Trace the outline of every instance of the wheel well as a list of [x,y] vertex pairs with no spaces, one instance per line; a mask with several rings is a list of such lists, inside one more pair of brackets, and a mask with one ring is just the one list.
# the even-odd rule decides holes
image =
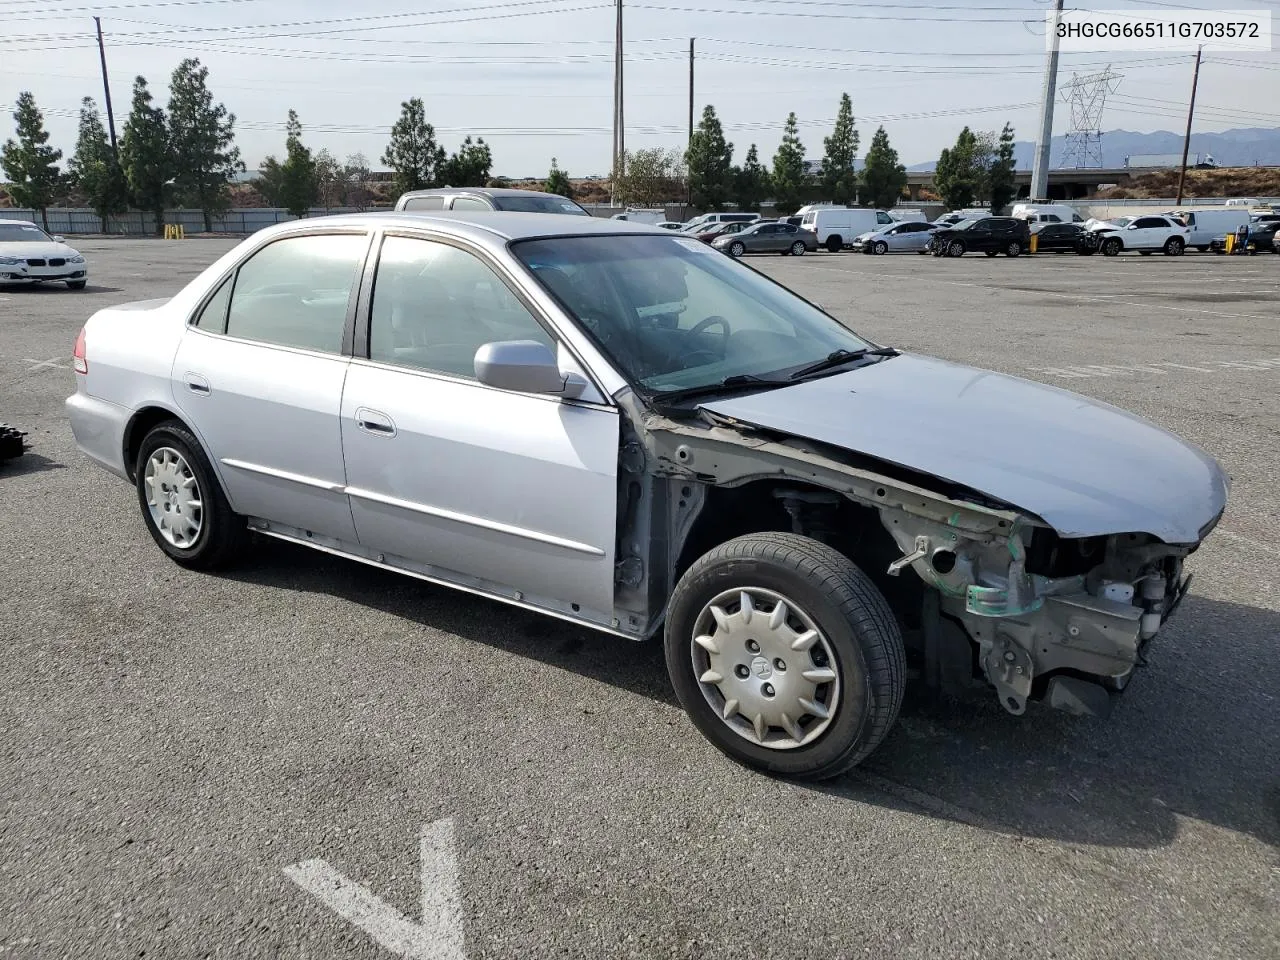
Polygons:
[[135,413],[126,427],[124,434],[124,464],[130,481],[136,480],[135,465],[142,441],[154,427],[168,420],[174,420],[189,428],[182,419],[169,410],[159,407],[145,407]]
[[888,577],[887,566],[901,554],[891,535],[885,530],[875,507],[861,505],[840,494],[815,485],[763,479],[732,488],[712,487],[699,515],[683,544],[672,580],[673,585],[697,559],[715,547],[735,537],[769,531],[794,532],[825,542],[849,558],[875,583],[893,609],[904,631],[918,627],[925,584],[915,575]]

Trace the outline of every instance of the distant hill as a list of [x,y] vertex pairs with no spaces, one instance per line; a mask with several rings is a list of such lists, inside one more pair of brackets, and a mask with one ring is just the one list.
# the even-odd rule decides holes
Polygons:
[[[1193,133],[1190,140],[1190,153],[1210,154],[1219,166],[1240,167],[1259,165],[1280,165],[1280,128],[1241,128],[1213,133]],[[1135,155],[1182,153],[1183,134],[1167,131],[1140,133],[1123,130],[1105,131],[1102,136],[1103,166],[1109,168],[1122,168],[1126,157]],[[1020,141],[1014,145],[1017,169],[1030,169],[1033,165],[1034,143]],[[1050,167],[1060,167],[1066,148],[1065,136],[1057,136],[1052,140]],[[933,171],[937,159],[908,166],[909,171]]]

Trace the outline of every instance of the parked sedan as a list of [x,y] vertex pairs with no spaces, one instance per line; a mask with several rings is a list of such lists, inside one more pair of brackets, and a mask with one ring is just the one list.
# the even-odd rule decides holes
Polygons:
[[0,284],[31,284],[63,282],[72,290],[83,290],[87,283],[87,267],[85,258],[60,236],[51,236],[32,222],[19,220],[0,220]]
[[712,242],[712,246],[736,259],[748,253],[775,253],[798,256],[818,250],[818,239],[814,233],[787,223],[764,221],[747,225],[737,233],[720,237]]
[[[1277,232],[1280,228],[1280,219],[1251,224],[1247,242],[1247,249],[1253,252],[1263,252],[1280,253],[1280,247],[1277,246],[1276,239]],[[1214,238],[1210,243],[1210,250],[1217,254],[1225,253],[1226,245],[1226,236]]]
[[882,255],[892,252],[907,252],[926,253],[932,232],[935,228],[932,224],[925,222],[903,222],[890,227],[864,233],[854,238],[852,245],[853,250],[869,254]]
[[761,221],[758,219],[749,221],[719,221],[708,224],[705,228],[694,233],[695,237],[702,242],[710,244],[721,237],[738,234],[745,229]]
[[[558,215],[490,212],[327,216],[275,225],[241,242],[170,299],[105,307],[87,320],[73,347],[76,388],[65,404],[77,446],[132,487],[147,531],[167,557],[188,568],[220,568],[242,557],[252,534],[288,541],[637,641],[662,638],[671,684],[694,725],[735,761],[773,773],[815,779],[838,775],[870,754],[892,728],[904,695],[908,650],[923,681],[945,693],[984,690],[1016,716],[1034,699],[1077,713],[1105,714],[1187,592],[1182,565],[1223,515],[1229,481],[1210,455],[1134,415],[1065,390],[875,345],[776,282],[686,237],[643,226]],[[955,426],[998,424],[1003,443]]]
[[1036,239],[1036,252],[1050,252],[1059,253],[1072,252],[1086,256],[1097,252],[1099,248],[1098,234],[1088,230],[1078,223],[1059,223],[1046,222],[1033,226],[1032,233]]

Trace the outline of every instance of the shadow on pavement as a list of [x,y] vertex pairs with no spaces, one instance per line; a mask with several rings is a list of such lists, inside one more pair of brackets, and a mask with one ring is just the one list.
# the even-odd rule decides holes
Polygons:
[[26,452],[22,456],[7,460],[0,460],[0,477],[39,473],[45,471],[66,469],[66,465],[62,463],[32,452]]
[[[1021,719],[1005,713],[994,700],[944,702],[910,686],[899,722],[876,753],[848,776],[809,787],[829,795],[960,821],[997,832],[1103,846],[1156,847],[1172,843],[1180,829],[1179,818],[1190,818],[1280,845],[1280,612],[1192,596],[1158,639],[1148,668],[1140,672],[1107,721],[1078,718],[1035,706]],[[275,541],[264,541],[253,561],[230,575],[248,582],[336,596],[674,705],[660,643],[633,643],[497,603]]]

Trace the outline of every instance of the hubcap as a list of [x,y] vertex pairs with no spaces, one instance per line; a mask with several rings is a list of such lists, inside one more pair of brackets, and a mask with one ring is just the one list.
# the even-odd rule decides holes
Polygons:
[[690,646],[693,668],[708,704],[731,730],[750,742],[775,750],[793,749],[814,741],[827,729],[835,716],[839,695],[838,665],[830,644],[811,617],[792,601],[773,591],[754,587],[732,589],[718,595],[699,613]]
[[146,464],[144,475],[144,484],[148,508],[153,523],[167,542],[178,548],[188,548],[198,539],[203,523],[203,505],[197,479],[184,457],[175,448],[161,447],[153,451]]

